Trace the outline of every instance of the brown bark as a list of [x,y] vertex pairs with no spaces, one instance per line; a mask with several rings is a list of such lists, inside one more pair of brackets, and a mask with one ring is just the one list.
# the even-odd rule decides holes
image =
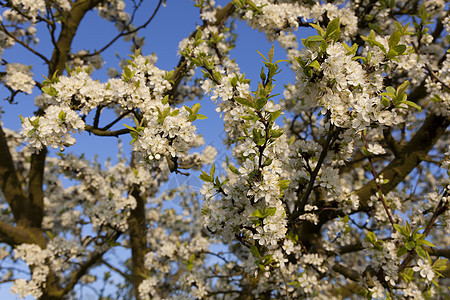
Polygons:
[[145,219],[145,200],[140,196],[137,186],[132,191],[131,195],[135,198],[137,203],[136,208],[131,210],[128,219],[128,228],[132,253],[132,274],[131,278],[134,288],[135,296],[137,300],[141,299],[138,288],[141,283],[149,274],[149,270],[145,268],[144,264],[145,260],[145,255],[147,252],[147,241],[146,237],[147,231],[147,227]]
[[22,188],[22,182],[19,181],[14,164],[6,139],[2,126],[0,124],[0,186],[6,201],[10,207],[14,218],[18,224],[26,226],[28,225],[24,214],[26,206],[27,198]]

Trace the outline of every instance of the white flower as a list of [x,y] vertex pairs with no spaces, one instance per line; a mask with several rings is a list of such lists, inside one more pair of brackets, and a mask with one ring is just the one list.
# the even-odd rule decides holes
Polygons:
[[414,267],[413,266],[413,271],[416,272],[420,272],[421,277],[425,279],[426,281],[431,282],[433,279],[435,275],[433,270],[429,262],[421,259],[418,260],[418,265]]
[[369,144],[367,150],[369,152],[373,154],[374,155],[382,154],[386,153],[386,152],[381,145],[377,144]]
[[372,294],[372,298],[376,299],[380,299],[384,298],[385,295],[384,288],[378,281],[374,280],[375,286],[371,288],[369,288],[369,290]]
[[10,63],[6,65],[6,74],[5,78],[6,84],[10,87],[15,90],[21,91],[30,94],[33,88],[36,83],[33,79],[33,75],[28,66],[18,63]]

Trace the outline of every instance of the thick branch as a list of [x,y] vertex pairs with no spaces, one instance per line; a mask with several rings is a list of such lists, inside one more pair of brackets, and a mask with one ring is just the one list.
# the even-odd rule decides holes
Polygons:
[[31,160],[31,164],[29,173],[28,178],[28,195],[26,211],[27,218],[33,227],[40,228],[43,217],[44,204],[43,202],[44,194],[43,190],[44,178],[45,160],[47,152],[47,148],[43,148],[39,153],[32,155]]
[[131,195],[136,199],[137,206],[130,211],[130,215],[127,219],[130,239],[130,244],[132,252],[132,274],[131,279],[134,287],[135,297],[137,300],[141,299],[139,293],[139,286],[144,279],[149,275],[149,271],[145,267],[144,260],[145,262],[145,255],[147,252],[147,241],[146,236],[147,228],[145,218],[145,201],[140,195],[138,187],[132,187]]
[[356,271],[342,265],[343,264],[335,263],[332,268],[334,271],[339,273],[343,275],[343,276],[356,282],[361,282],[362,278],[359,272]]
[[[426,119],[421,127],[409,142],[402,150],[398,157],[395,158],[381,173],[385,179],[389,179],[388,183],[381,186],[381,190],[385,194],[394,189],[399,183],[403,181],[406,176],[418,166],[423,159],[433,147],[437,141],[444,133],[450,122],[450,118],[442,116],[433,115],[429,115]],[[360,200],[360,210],[369,210],[368,203],[371,195],[377,193],[377,187],[374,179],[356,192]]]
[[27,202],[26,196],[21,186],[23,186],[17,177],[15,167],[13,161],[6,139],[5,134],[0,123],[0,187],[7,202],[10,207],[16,221],[19,223],[25,222],[25,219],[23,219],[23,215],[25,211],[25,207]]
[[6,223],[2,221],[0,221],[0,242],[9,244],[11,246],[15,246],[22,243],[31,243],[31,238],[26,230],[18,226],[16,227]]
[[427,246],[423,246],[424,249],[432,256],[438,256],[445,257],[449,259],[450,259],[450,249],[442,249],[432,248]]
[[103,0],[77,0],[73,5],[71,9],[67,14],[67,19],[62,23],[61,32],[59,36],[58,40],[55,46],[49,66],[49,76],[52,76],[58,70],[58,74],[62,74],[66,63],[68,59],[68,55],[70,51],[73,39],[74,38],[80,23],[82,19],[88,11],[92,9]]

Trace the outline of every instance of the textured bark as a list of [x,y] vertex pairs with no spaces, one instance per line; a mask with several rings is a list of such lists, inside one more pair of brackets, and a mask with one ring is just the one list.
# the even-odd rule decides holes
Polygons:
[[139,291],[138,289],[141,282],[149,275],[149,271],[144,267],[145,255],[147,252],[147,242],[146,238],[147,228],[145,220],[145,202],[140,195],[138,189],[134,188],[131,195],[136,199],[137,204],[135,209],[131,210],[128,220],[128,227],[130,240],[130,244],[132,252],[132,275],[131,277],[134,288],[135,296],[137,300],[141,299],[139,295]]
[[22,188],[22,184],[17,177],[15,166],[7,143],[4,131],[0,124],[0,187],[7,202],[11,209],[14,218],[19,225],[26,225],[27,221],[24,217],[25,208],[26,206],[27,198]]
[[[381,173],[385,179],[389,179],[389,182],[381,187],[384,194],[385,194],[392,190],[412,171],[420,164],[439,139],[445,132],[450,123],[450,118],[436,115],[429,115],[425,120],[423,124],[399,154]],[[360,200],[360,206],[359,210],[363,211],[368,210],[368,203],[370,196],[376,193],[377,189],[374,179],[356,192]]]
[[56,70],[60,76],[63,71],[68,60],[68,55],[70,52],[72,42],[75,36],[80,23],[83,18],[88,11],[92,9],[97,5],[103,1],[101,0],[77,0],[73,5],[70,11],[65,15],[66,19],[62,24],[61,31],[54,49],[51,60],[49,66],[49,76],[52,76]]

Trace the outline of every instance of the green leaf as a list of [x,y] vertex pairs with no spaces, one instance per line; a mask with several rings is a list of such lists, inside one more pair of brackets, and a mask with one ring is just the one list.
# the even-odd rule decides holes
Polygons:
[[366,237],[366,241],[372,244],[374,244],[377,240],[375,233],[371,231],[369,231]]
[[123,75],[123,79],[125,80],[129,80],[130,78],[134,76],[135,72],[130,70],[128,67],[129,66],[125,66],[123,70],[124,71]]
[[197,114],[201,107],[202,106],[198,103],[197,103],[193,105],[192,108],[192,112],[195,114]]
[[406,237],[409,237],[409,233],[408,235],[403,227],[399,225],[394,223],[393,225],[396,230],[401,234]]
[[384,97],[382,97],[381,103],[386,107],[388,107],[390,104],[390,100],[388,98]]
[[279,180],[279,186],[281,190],[284,190],[288,188],[290,183],[290,180]]
[[419,244],[425,244],[427,246],[436,248],[436,246],[432,243],[429,241],[422,239],[421,239],[417,241]]
[[309,64],[308,63],[308,67],[310,67],[314,68],[318,70],[320,69],[320,65],[318,61],[316,60],[315,60]]
[[420,106],[413,102],[405,100],[398,102],[401,104],[407,104],[405,105],[413,107],[416,108],[420,113],[421,111],[422,110]]
[[132,132],[137,132],[136,129],[126,124],[122,124]]
[[201,30],[197,30],[196,34],[195,35],[195,40],[200,40],[202,37],[202,31]]
[[202,171],[201,170],[202,174],[198,177],[202,180],[206,182],[213,182],[213,178],[209,176],[206,172]]
[[207,119],[208,117],[202,114],[198,114],[197,113],[196,118],[200,120]]
[[234,174],[239,175],[240,174],[238,170],[235,166],[231,165],[229,165],[229,168]]
[[403,94],[407,89],[408,88],[410,83],[409,82],[407,79],[406,81],[401,84],[397,89],[396,91],[397,95]]
[[395,57],[399,55],[394,49],[389,49],[388,53],[386,54],[386,58],[390,59],[394,59]]
[[280,137],[284,133],[283,129],[280,129],[276,130],[271,130],[270,137],[272,138],[276,138]]
[[50,239],[54,239],[55,236],[51,231],[47,230],[46,232],[48,236]]
[[191,108],[185,105],[184,106],[184,107],[192,116],[193,112]]
[[317,32],[320,36],[324,36],[325,35],[325,31],[320,25],[312,23],[309,24],[309,25],[317,30]]
[[215,173],[215,164],[213,164],[211,168],[210,173],[211,178],[213,178]]
[[266,62],[268,62],[267,58],[264,58],[266,57],[262,54],[257,50],[256,50],[262,57]]
[[59,119],[63,122],[65,122],[66,117],[66,113],[62,110],[61,110],[58,116]]
[[34,128],[32,129],[27,132],[27,136],[30,136],[36,132],[37,130],[38,129]]
[[257,99],[255,104],[255,108],[258,110],[260,110],[265,106],[267,102],[267,98],[263,97],[261,97]]
[[169,95],[167,95],[162,99],[161,103],[162,101],[162,105],[163,103],[164,105],[168,103],[169,99]]
[[313,35],[315,36],[311,36],[306,39],[308,43],[309,42],[320,42],[324,41],[324,38],[322,36],[318,35]]
[[238,97],[234,97],[234,100],[240,104],[251,108],[254,108],[254,104],[253,101],[250,100],[246,98]]
[[254,257],[259,258],[257,259],[261,258],[261,255],[258,249],[255,245],[252,245],[250,248],[250,252],[252,253]]
[[409,282],[413,279],[414,275],[414,272],[412,268],[408,268],[404,270],[401,274],[401,276],[406,280],[404,281]]
[[272,62],[273,62],[274,52],[274,45],[272,45],[271,49],[269,51],[269,61]]
[[280,116],[282,111],[281,110],[277,110],[277,111],[270,113],[269,122],[273,122]]
[[418,245],[415,248],[415,250],[417,254],[421,259],[426,260],[428,259],[428,254],[424,248]]
[[265,144],[266,143],[266,139],[264,138],[259,138],[261,139],[257,140],[256,144],[257,146],[261,146]]
[[261,67],[260,77],[263,82],[266,80],[266,75],[264,71],[264,67]]
[[438,259],[433,263],[432,268],[435,270],[440,271],[444,271],[447,267],[447,263],[448,259]]
[[274,216],[276,212],[277,208],[276,210],[276,207],[270,207],[269,209],[268,207],[267,214],[269,216]]
[[58,92],[54,87],[50,86],[44,86],[43,88],[42,86],[42,91],[48,95],[54,97],[58,95]]
[[386,91],[391,94],[394,95],[396,95],[396,91],[392,86],[388,86],[387,88],[386,86]]
[[328,24],[325,36],[325,38],[330,38],[336,41],[338,40],[341,32],[339,26],[339,18],[335,18]]
[[408,252],[406,251],[408,251],[406,247],[400,247],[402,248],[398,249],[397,253],[397,257],[400,257],[406,253]]
[[271,164],[273,160],[271,159],[266,159],[263,164],[263,167],[270,166],[270,164]]
[[413,241],[410,241],[406,243],[405,246],[408,251],[413,250],[416,245],[417,244]]
[[402,35],[400,31],[396,31],[390,36],[388,44],[390,48],[396,47],[399,42]]
[[264,218],[264,216],[259,209],[256,209],[251,215],[252,217],[263,218]]
[[406,45],[401,44],[399,45],[395,45],[397,46],[393,47],[393,50],[399,54],[397,55],[402,55],[406,50],[407,49]]
[[397,97],[396,96],[395,94],[388,92],[383,92],[378,95],[383,96],[385,96],[393,98]]

